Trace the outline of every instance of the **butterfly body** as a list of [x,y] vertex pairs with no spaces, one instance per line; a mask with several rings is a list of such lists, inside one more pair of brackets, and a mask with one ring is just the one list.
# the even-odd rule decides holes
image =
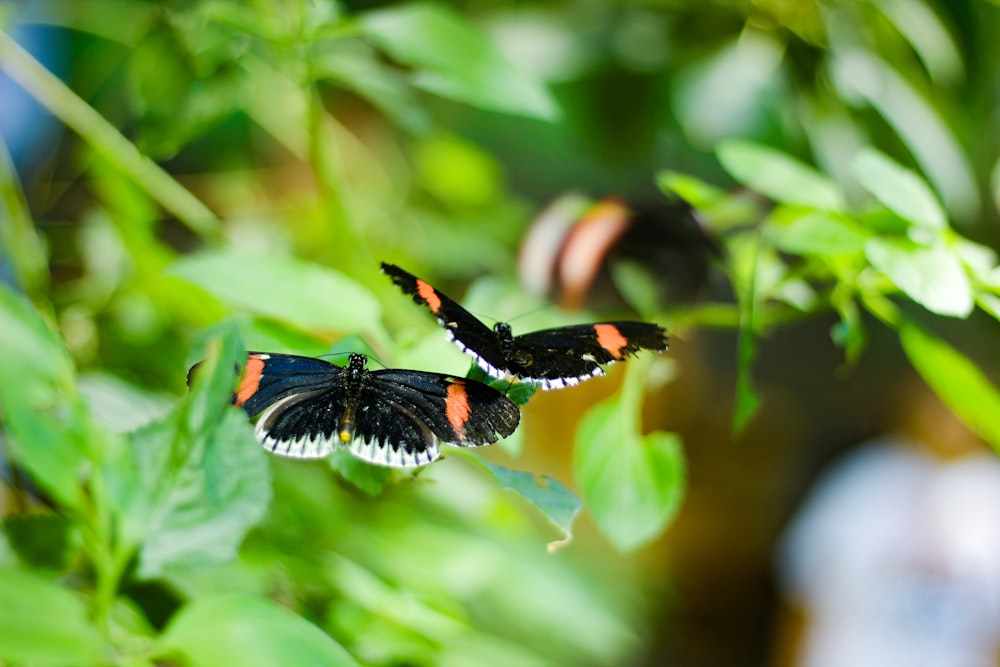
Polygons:
[[382,270],[407,294],[417,303],[429,308],[450,339],[491,377],[501,379],[509,375],[548,389],[566,387],[605,373],[601,365],[623,360],[642,349],[659,351],[667,348],[666,330],[650,322],[618,321],[574,325],[543,330],[515,336],[508,323],[498,322],[492,330],[457,303],[422,280],[391,264],[383,263]]

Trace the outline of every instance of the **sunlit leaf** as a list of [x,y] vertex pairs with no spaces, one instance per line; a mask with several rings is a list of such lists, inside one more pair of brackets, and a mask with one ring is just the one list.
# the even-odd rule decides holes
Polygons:
[[266,599],[245,595],[233,595],[199,599],[184,607],[174,618],[157,644],[157,655],[181,655],[190,667],[217,667],[221,665],[238,665],[246,667],[358,667],[358,663],[333,639],[307,620]]
[[856,253],[862,252],[870,235],[844,219],[820,213],[813,213],[799,217],[786,226],[776,230],[774,242],[779,250],[794,254],[833,255]]
[[[784,54],[784,43],[764,30],[748,30],[741,33],[739,38],[730,39],[722,48],[707,57],[699,58],[673,75],[674,85],[670,97],[676,117],[689,141],[698,148],[709,150],[713,145],[727,137],[740,136],[757,136],[774,123],[779,112],[782,61]],[[686,57],[679,62],[689,62]]]
[[490,472],[500,486],[517,494],[529,502],[562,531],[564,538],[558,544],[564,544],[572,538],[572,524],[581,508],[581,501],[568,489],[549,475],[539,476],[529,472],[513,470],[477,459],[477,462]]
[[916,88],[890,63],[880,59],[870,52],[859,49],[834,51],[830,60],[833,81],[844,98],[867,102],[880,114],[898,135],[942,198],[947,209],[958,219],[973,219],[979,210],[980,198],[976,185],[978,181],[961,144],[926,94]]
[[365,35],[393,58],[403,64],[417,68],[412,79],[415,86],[444,97],[464,102],[487,109],[551,120],[558,115],[555,103],[545,86],[512,66],[486,36],[462,17],[441,5],[426,3],[413,3],[369,11],[360,15],[360,26]]
[[0,660],[6,664],[29,665],[37,667],[70,667],[107,664],[110,657],[106,655],[100,633],[88,620],[86,607],[82,599],[51,581],[24,571],[4,567],[0,572]]
[[1000,453],[1000,391],[989,380],[974,362],[943,341],[913,324],[905,324],[899,332],[904,351],[911,363],[927,383],[950,409],[972,429],[978,433]]
[[917,244],[905,238],[874,238],[866,246],[866,254],[872,265],[885,275],[909,297],[930,311],[942,315],[957,317],[967,317],[973,309],[972,291],[969,279],[959,258],[945,246],[938,244],[929,247]]
[[574,472],[588,509],[601,531],[615,547],[624,552],[629,552],[649,542],[662,532],[678,512],[684,491],[685,481],[683,457],[680,438],[676,434],[656,432],[643,436],[636,431],[636,425],[623,415],[635,408],[623,405],[619,399],[613,398],[592,407],[578,426],[574,452]]
[[870,192],[883,204],[905,219],[915,224],[931,229],[942,229],[947,226],[946,217],[934,195],[921,178],[911,171],[903,168],[883,154],[870,148],[865,148],[856,156],[852,166],[852,173],[861,185]]
[[754,142],[738,139],[725,140],[717,146],[716,153],[724,168],[740,183],[779,202],[835,211],[844,209],[844,195],[837,184],[811,167],[776,149]]
[[359,284],[334,270],[287,257],[271,255],[254,255],[228,250],[187,256],[174,264],[170,271],[238,308],[262,315],[275,318],[306,329],[331,332],[344,331],[378,331],[382,308],[373,294]]

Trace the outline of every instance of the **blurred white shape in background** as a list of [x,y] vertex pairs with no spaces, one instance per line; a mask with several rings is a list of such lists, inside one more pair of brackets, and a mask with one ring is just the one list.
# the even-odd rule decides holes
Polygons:
[[780,578],[789,602],[805,615],[801,632],[791,664],[813,667],[921,667],[983,667],[997,665],[1000,643],[1000,463],[994,455],[980,452],[953,459],[928,452],[912,441],[888,438],[865,445],[825,475],[786,533],[780,558]]

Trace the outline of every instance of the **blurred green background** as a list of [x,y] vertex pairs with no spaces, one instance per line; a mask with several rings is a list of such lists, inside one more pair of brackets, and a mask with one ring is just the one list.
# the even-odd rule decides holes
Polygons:
[[[1,339],[4,474],[0,657],[11,664],[760,665],[781,661],[783,630],[772,557],[782,528],[823,466],[858,442],[903,424],[912,387],[925,381],[984,441],[1000,446],[996,335],[1000,298],[1000,4],[983,0],[502,3],[337,3],[320,0],[58,1],[5,2],[0,8]],[[399,264],[459,299],[484,320],[513,319],[515,333],[558,324],[622,317],[654,320],[670,329],[671,350],[614,366],[606,379],[530,398],[513,441],[476,452],[490,467],[456,454],[415,475],[373,469],[338,456],[328,464],[266,457],[225,405],[227,369],[244,348],[316,355],[361,350],[387,366],[464,374],[469,364],[428,316],[377,272],[380,260]],[[557,308],[560,293],[532,294],[523,276],[550,268],[517,265],[536,215],[567,192],[654,211],[655,235],[600,264],[606,293],[588,292],[578,311]],[[205,354],[216,363],[213,377],[188,394],[185,371]],[[683,195],[700,215],[677,214],[670,193]]]

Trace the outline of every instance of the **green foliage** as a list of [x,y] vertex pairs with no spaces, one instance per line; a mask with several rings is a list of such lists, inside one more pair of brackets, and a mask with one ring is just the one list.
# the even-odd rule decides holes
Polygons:
[[155,653],[159,655],[181,654],[192,667],[206,667],[233,662],[251,667],[281,664],[296,667],[353,667],[359,664],[336,642],[311,623],[276,604],[258,597],[242,595],[205,597],[187,607],[175,617],[158,643]]
[[79,597],[56,582],[18,569],[0,567],[0,658],[14,664],[65,666],[102,664],[105,657],[101,635],[88,620],[85,603]]
[[[513,261],[529,207],[507,185],[548,196],[552,185],[628,193],[654,180],[692,203],[727,249],[720,264],[734,299],[692,305],[664,304],[648,269],[617,265],[611,278],[632,310],[687,334],[700,324],[738,330],[732,428],[739,435],[762,403],[754,368],[759,340],[786,322],[832,313],[840,320],[830,332],[849,364],[862,364],[871,326],[894,332],[912,365],[953,411],[1000,450],[1000,396],[988,369],[933,332],[944,320],[961,328],[977,309],[1000,321],[1000,266],[991,247],[983,186],[1000,191],[990,130],[996,92],[962,55],[997,61],[996,7],[959,3],[980,32],[959,32],[931,4],[783,3],[707,3],[717,21],[702,21],[707,4],[593,6],[599,40],[570,3],[531,7],[398,3],[357,11],[331,1],[194,0],[182,3],[29,3],[0,9],[0,69],[69,129],[54,170],[24,186],[0,145],[0,351],[0,417],[11,464],[29,480],[13,490],[25,511],[4,519],[0,566],[0,661],[32,665],[273,664],[622,664],[634,660],[644,628],[636,568],[577,562],[582,536],[555,556],[546,555],[538,523],[555,525],[566,545],[582,512],[618,552],[634,552],[662,535],[682,507],[687,480],[680,436],[646,429],[640,415],[657,368],[647,354],[625,365],[622,389],[586,410],[570,439],[573,481],[497,465],[465,450],[416,474],[376,468],[339,451],[326,465],[270,458],[257,446],[245,416],[228,403],[246,348],[316,354],[367,353],[387,365],[463,374],[468,365],[432,320],[377,273],[378,260],[396,261],[449,288],[482,319],[513,319],[521,332],[605,315],[561,312],[514,283]],[[72,35],[73,69],[54,77],[10,36],[21,25],[40,25]],[[510,457],[562,450],[522,429],[502,447]],[[528,384],[492,383],[523,407],[542,400]],[[203,361],[188,391],[184,372],[197,359]],[[549,419],[528,407],[524,420]]]
[[592,407],[579,425],[575,442],[574,473],[588,507],[601,530],[616,547],[623,551],[631,551],[657,537],[679,510],[685,487],[685,473],[680,438],[675,434],[658,432],[642,435],[640,415],[644,363],[638,362],[629,367],[622,393]]

